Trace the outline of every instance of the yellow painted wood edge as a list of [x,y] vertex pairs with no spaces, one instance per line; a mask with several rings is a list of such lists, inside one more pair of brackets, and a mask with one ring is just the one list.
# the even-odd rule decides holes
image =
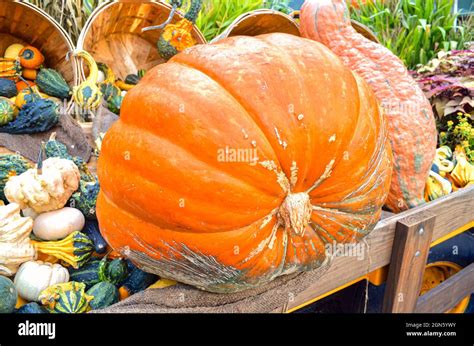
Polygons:
[[433,247],[440,244],[445,241],[449,240],[449,239],[462,233],[468,230],[469,229],[474,227],[474,221],[471,221],[471,222],[462,227],[459,228],[454,231],[449,233],[444,236],[439,238],[431,243],[429,247]]
[[[290,313],[300,309],[308,305],[335,293],[352,285],[365,279],[369,279],[369,275],[376,271],[381,270],[385,267],[382,267],[377,269],[372,272],[358,278],[338,287],[323,294],[317,297],[297,306],[286,311],[286,313]],[[474,220],[464,226],[459,228],[452,232],[444,236],[439,238],[430,244],[430,248],[440,244],[441,243],[474,227]]]

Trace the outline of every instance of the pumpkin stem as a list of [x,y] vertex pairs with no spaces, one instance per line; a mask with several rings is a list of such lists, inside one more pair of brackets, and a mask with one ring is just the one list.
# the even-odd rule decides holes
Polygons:
[[279,209],[278,214],[279,221],[285,228],[287,230],[293,231],[295,234],[300,236],[304,235],[305,230],[310,221],[312,212],[312,204],[311,206],[309,195],[303,191],[299,193],[289,193],[283,202]]
[[173,6],[169,15],[166,21],[163,23],[159,25],[146,27],[142,28],[142,30],[140,31],[144,32],[153,30],[162,29],[171,22],[178,7],[177,4],[173,4]]
[[37,175],[42,175],[43,159],[43,153],[45,149],[45,145],[44,141],[42,141],[40,146],[39,157],[38,155],[37,166]]

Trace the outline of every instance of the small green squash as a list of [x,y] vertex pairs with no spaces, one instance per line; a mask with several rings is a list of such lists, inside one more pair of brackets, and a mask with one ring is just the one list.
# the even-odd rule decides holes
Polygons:
[[139,82],[141,78],[136,74],[128,74],[125,79],[125,83],[135,85]]
[[105,264],[103,260],[95,259],[91,259],[80,268],[79,269],[69,268],[69,273],[71,281],[79,282],[85,284],[87,290],[94,285],[100,282],[99,272]]
[[128,274],[128,270],[126,261],[122,259],[118,258],[111,261],[107,263],[103,270],[99,270],[99,276],[102,282],[103,281],[109,282],[115,285],[119,285],[127,278]]
[[118,95],[114,97],[108,102],[107,106],[110,111],[118,115],[120,114],[120,111],[123,100],[123,97],[120,95]]
[[103,83],[108,83],[112,84],[115,82],[116,78],[116,77],[114,73],[110,67],[106,64],[101,62],[97,62],[97,66],[99,71],[103,74],[104,78],[104,79],[100,81],[101,85]]
[[90,306],[92,310],[101,309],[105,308],[109,306],[118,302],[119,300],[119,292],[116,286],[109,282],[99,282],[89,289],[87,292],[88,295],[93,297],[92,301],[90,302]]
[[11,313],[14,311],[18,296],[15,286],[11,280],[4,276],[0,276],[0,313]]
[[18,94],[18,90],[14,81],[4,78],[0,78],[0,96],[3,97],[10,98],[14,97]]
[[84,313],[90,310],[90,301],[94,298],[85,292],[85,286],[83,283],[73,282],[68,282],[51,286],[43,291],[42,292],[39,297],[41,302],[50,313]]
[[18,109],[13,102],[9,99],[5,97],[0,97],[0,126],[3,126],[13,121],[17,117],[18,113]]
[[45,93],[50,96],[56,97],[62,100],[69,98],[71,93],[71,89],[67,83],[62,75],[57,71],[53,69],[49,68],[41,68],[37,75],[36,83],[40,91]]
[[120,95],[122,93],[121,92],[120,88],[115,85],[115,84],[107,82],[105,82],[100,84],[100,89],[103,95],[104,100],[108,102],[109,101],[113,98]]
[[105,257],[99,260],[95,258],[84,264],[81,268],[77,269],[70,268],[69,270],[70,280],[83,283],[84,283],[88,289],[99,282],[108,282],[115,285],[119,285],[127,278],[128,270],[126,261],[122,259],[115,259],[110,261]]
[[0,126],[0,133],[19,134],[32,134],[46,132],[56,125],[59,119],[58,106],[55,102],[45,99],[41,99],[36,101],[25,104],[21,109],[18,115],[14,120],[3,126]]
[[0,199],[6,203],[8,202],[4,194],[5,185],[9,178],[13,176],[19,175],[23,173],[29,169],[33,167],[25,158],[20,155],[16,154],[0,154]]
[[92,182],[87,182],[81,180],[79,190],[72,195],[69,201],[69,206],[75,208],[79,209],[87,219],[92,220],[96,220],[96,208],[97,198],[100,190],[100,186],[98,181]]

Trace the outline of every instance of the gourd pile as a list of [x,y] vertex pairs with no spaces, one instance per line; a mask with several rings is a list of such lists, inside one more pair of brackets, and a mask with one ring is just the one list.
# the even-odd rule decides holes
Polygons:
[[24,46],[20,44],[12,44],[5,50],[4,57],[0,59],[0,132],[12,134],[31,134],[48,131],[55,126],[59,119],[58,109],[61,102],[67,101],[70,97],[71,89],[61,74],[56,70],[45,67],[45,59],[42,53],[36,48],[32,46]]
[[131,263],[113,254],[100,234],[95,214],[95,207],[99,186],[96,176],[90,172],[81,158],[69,156],[65,145],[56,140],[54,132],[49,141],[41,148],[39,162],[35,167],[18,154],[0,154],[0,313],[16,311],[20,313],[79,313],[105,307],[146,288],[158,280],[157,276],[143,272]]

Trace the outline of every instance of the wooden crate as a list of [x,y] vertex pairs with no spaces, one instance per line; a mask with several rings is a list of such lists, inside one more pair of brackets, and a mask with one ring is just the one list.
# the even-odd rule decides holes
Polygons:
[[419,297],[420,287],[426,262],[429,246],[457,230],[466,230],[474,226],[474,185],[413,209],[383,218],[370,235],[366,237],[367,253],[363,260],[358,260],[353,257],[336,257],[329,269],[319,280],[288,302],[287,306],[279,308],[275,312],[286,311],[290,312],[323,298],[333,292],[359,281],[369,273],[390,264],[384,302],[383,312],[444,312],[455,306],[461,299],[474,292],[474,265],[470,265],[421,297]]

